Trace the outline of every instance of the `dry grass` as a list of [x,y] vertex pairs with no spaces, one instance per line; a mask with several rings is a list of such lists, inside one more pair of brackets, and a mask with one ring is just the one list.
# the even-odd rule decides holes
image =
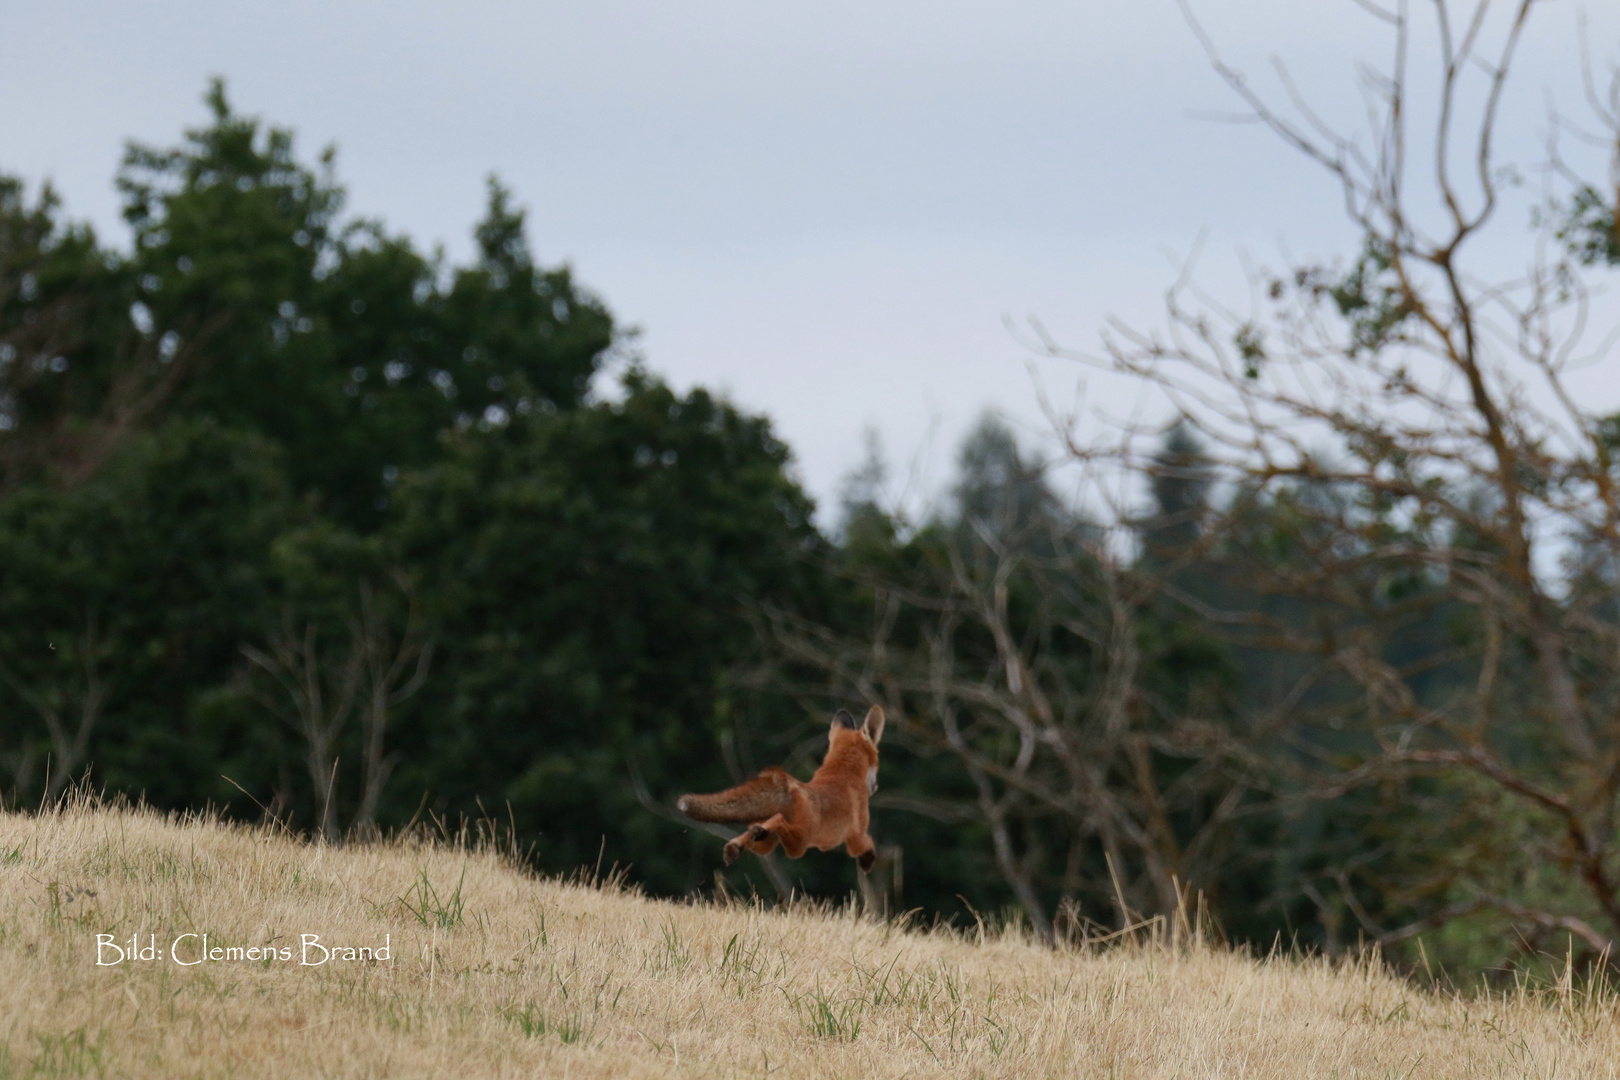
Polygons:
[[[46,817],[0,816],[0,1076],[559,1077],[781,1076],[1145,1077],[1620,1077],[1615,997],[1550,987],[1470,1000],[1421,992],[1367,962],[1348,966],[1293,959],[1258,960],[1212,948],[1157,945],[1048,952],[1009,935],[980,942],[952,933],[904,933],[845,914],[670,903],[519,875],[492,854],[412,843],[346,848],[312,846],[260,831],[80,805]],[[168,955],[172,939],[185,932],[208,933],[210,946],[289,948],[293,959],[208,961],[181,967]],[[299,935],[318,934],[322,944],[391,945],[392,961],[299,965]],[[154,939],[164,958],[97,967],[97,933]]]

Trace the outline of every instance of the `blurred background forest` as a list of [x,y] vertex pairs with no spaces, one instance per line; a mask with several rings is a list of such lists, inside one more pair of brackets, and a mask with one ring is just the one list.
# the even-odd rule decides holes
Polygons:
[[[1044,937],[1121,929],[1198,899],[1231,940],[1341,950],[1374,940],[1408,961],[1474,973],[1573,947],[1595,963],[1620,930],[1620,496],[1613,490],[1620,417],[1590,415],[1563,387],[1563,331],[1592,295],[1580,281],[1620,264],[1614,187],[1570,176],[1534,219],[1551,252],[1514,294],[1455,273],[1458,251],[1500,206],[1489,169],[1424,233],[1406,212],[1392,141],[1365,159],[1250,102],[1343,183],[1366,247],[1347,261],[1256,273],[1258,316],[1176,293],[1162,334],[1113,329],[1095,362],[1163,388],[1181,416],[1091,443],[1060,422],[1061,450],[1043,458],[989,416],[961,447],[950,493],[925,511],[902,511],[875,450],[822,529],[769,422],[700,389],[678,395],[643,365],[603,299],[533,254],[518,200],[493,179],[466,266],[348,211],[331,156],[301,158],[291,133],[234,112],[216,83],[205,122],[171,147],[130,146],[116,180],[134,242],[112,247],[25,179],[0,175],[0,799],[26,813],[80,783],[174,809],[208,806],[347,843],[423,822],[497,821],[546,873],[617,865],[652,894],[848,895],[932,919],[1014,918]],[[670,809],[677,793],[721,788],[777,762],[805,777],[820,759],[829,712],[877,701],[892,715],[874,813],[881,860],[869,881],[843,856],[719,864],[719,841]],[[1074,471],[1111,478],[1116,502],[1072,496]]]

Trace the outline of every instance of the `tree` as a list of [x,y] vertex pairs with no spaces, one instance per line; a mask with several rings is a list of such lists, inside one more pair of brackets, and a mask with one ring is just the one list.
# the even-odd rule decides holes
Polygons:
[[348,832],[360,838],[374,838],[378,831],[377,809],[400,756],[388,750],[388,732],[394,711],[422,688],[429,673],[436,643],[420,608],[409,573],[389,561],[383,543],[349,534],[324,522],[279,537],[271,552],[279,587],[279,620],[262,644],[244,643],[240,650],[256,670],[255,698],[270,713],[287,725],[302,741],[313,806],[315,831],[329,841],[341,839],[339,755],[352,717],[359,723],[360,793]]
[[885,787],[875,804],[948,824],[949,846],[974,851],[1038,935],[1047,940],[1087,919],[1129,926],[1144,915],[1173,913],[1190,887],[1216,891],[1231,859],[1231,823],[1246,808],[1248,788],[1234,780],[1244,755],[1223,711],[1225,672],[1217,656],[1196,657],[1171,636],[1151,633],[1151,611],[1164,580],[1158,569],[1123,559],[1107,532],[1065,509],[1050,490],[1042,464],[1027,459],[1006,427],[987,419],[964,441],[952,509],[885,553],[865,545],[843,569],[867,605],[865,617],[832,624],[777,605],[765,609],[767,632],[786,670],[780,685],[845,701],[882,701],[899,740],[920,762],[885,762]]
[[789,452],[767,425],[700,390],[681,396],[642,371],[631,370],[617,400],[516,418],[504,428],[460,432],[440,465],[402,477],[395,498],[401,552],[422,571],[421,598],[442,642],[433,676],[400,726],[400,790],[432,793],[439,812],[509,809],[520,830],[539,834],[539,864],[561,872],[599,858],[635,863],[640,880],[661,891],[683,891],[708,882],[717,852],[642,805],[635,785],[660,793],[730,783],[718,742],[744,723],[751,707],[731,674],[755,643],[743,605],[748,598],[813,594],[816,577],[800,556],[819,546],[807,499],[785,472]]
[[[1251,654],[1278,657],[1299,676],[1257,710],[1288,749],[1274,758],[1300,800],[1383,799],[1348,857],[1318,872],[1366,934],[1391,945],[1437,927],[1484,929],[1511,925],[1532,949],[1553,933],[1571,933],[1598,955],[1611,955],[1620,926],[1620,868],[1615,815],[1620,792],[1620,642],[1611,577],[1595,571],[1620,553],[1620,515],[1612,421],[1597,413],[1569,383],[1593,304],[1590,268],[1613,264],[1615,212],[1609,186],[1585,182],[1554,152],[1551,174],[1569,187],[1537,210],[1525,268],[1497,274],[1489,235],[1516,230],[1514,171],[1498,157],[1500,104],[1535,5],[1481,0],[1459,14],[1443,2],[1431,8],[1438,67],[1428,80],[1413,74],[1417,32],[1409,9],[1360,5],[1390,29],[1392,62],[1369,77],[1374,115],[1370,141],[1331,131],[1297,97],[1279,108],[1224,62],[1196,23],[1215,67],[1260,123],[1327,170],[1362,243],[1348,269],[1309,262],[1258,276],[1256,310],[1236,316],[1184,283],[1171,293],[1166,328],[1154,334],[1112,324],[1100,357],[1046,345],[1160,387],[1240,494],[1207,526],[1224,544],[1218,563],[1230,604],[1187,598],[1191,610]],[[1620,144],[1620,81],[1598,111],[1612,147]],[[1090,458],[1110,452],[1071,433],[1074,450]],[[1138,469],[1144,460],[1130,451],[1115,460]],[[1414,118],[1433,118],[1426,142]]]
[[714,849],[650,809],[656,792],[725,784],[810,729],[797,712],[755,693],[736,674],[758,651],[746,603],[764,597],[818,609],[827,585],[809,554],[827,555],[784,446],[766,423],[701,390],[678,394],[635,366],[606,397],[593,384],[621,340],[610,312],[562,267],[540,262],[516,197],[492,178],[472,260],[456,266],[373,221],[349,215],[331,151],[306,161],[290,131],[236,112],[215,82],[203,121],[170,145],[130,145],[118,177],[135,245],[119,252],[61,216],[48,192],[30,201],[19,183],[0,183],[0,341],[16,353],[0,367],[9,431],[0,431],[0,738],[9,802],[31,802],[79,775],[169,809],[226,802],[234,815],[262,813],[333,840],[361,839],[425,813],[500,813],[539,841],[538,864],[562,872],[598,858],[632,863],[648,888],[674,893],[709,884]]
[[[7,676],[0,697],[21,710],[6,730],[16,796],[34,791],[48,755],[51,793],[92,762],[99,782],[130,786],[167,806],[238,796],[220,773],[336,831],[340,813],[368,833],[398,761],[388,728],[426,675],[433,637],[406,568],[388,557],[389,498],[399,477],[445,460],[454,431],[496,432],[525,417],[578,409],[616,336],[610,314],[560,267],[538,266],[525,237],[524,213],[493,178],[475,262],[449,267],[373,221],[347,219],[330,151],[312,166],[299,159],[292,133],[233,111],[218,81],[205,96],[210,118],[171,147],[130,146],[117,179],[135,242],[130,252],[102,248],[89,228],[64,220],[48,187],[31,202],[20,182],[0,177],[0,506],[11,565],[1,569],[0,603],[11,619],[0,645]],[[337,680],[322,706],[343,703],[344,665],[356,667],[353,716],[340,711],[283,732],[243,696],[244,646],[288,675],[300,656],[314,681]],[[169,601],[150,590],[201,580],[251,579],[260,592],[231,611],[200,611],[196,626],[161,629]],[[154,457],[173,452],[197,471],[173,482],[175,495],[203,499],[180,516],[149,483]],[[236,503],[246,464],[229,446],[252,449],[263,508]],[[153,678],[140,658],[179,642],[185,661]],[[306,791],[293,780],[313,754],[327,779]],[[355,785],[328,768],[338,757],[359,767]],[[154,539],[143,526],[151,519],[169,532]],[[185,553],[185,566],[164,562],[162,552]]]
[[21,181],[0,174],[0,497],[29,481],[45,478],[66,487],[83,482],[114,457],[130,438],[140,433],[199,361],[199,349],[216,327],[208,322],[198,326],[190,345],[153,335],[146,307],[135,302],[135,283],[125,260],[103,248],[88,225],[62,221],[58,197],[47,184],[30,207]]
[[323,512],[352,527],[374,531],[386,506],[388,477],[439,458],[438,432],[455,427],[504,425],[518,414],[577,406],[615,337],[611,317],[598,301],[574,287],[569,269],[537,267],[524,237],[524,214],[492,178],[486,219],[475,229],[480,252],[473,266],[447,268],[370,219],[343,220],[346,194],[335,178],[335,150],[324,151],[316,168],[299,161],[292,132],[234,113],[218,80],[206,95],[212,123],[189,131],[176,147],[130,146],[117,181],[136,240],[125,271],[138,290],[132,298],[161,354],[179,355],[194,343],[207,356],[169,408],[258,433],[283,445],[294,487],[315,496]]
[[[53,796],[93,763],[98,781],[116,789],[144,790],[163,805],[202,790],[214,793],[210,754],[218,749],[190,716],[192,696],[231,668],[239,638],[261,619],[268,593],[266,554],[272,538],[300,513],[280,475],[275,449],[260,439],[201,422],[179,423],[133,439],[98,475],[69,490],[42,481],[26,485],[0,503],[0,749],[11,755],[10,801]],[[47,754],[50,760],[49,780],[39,782]]]

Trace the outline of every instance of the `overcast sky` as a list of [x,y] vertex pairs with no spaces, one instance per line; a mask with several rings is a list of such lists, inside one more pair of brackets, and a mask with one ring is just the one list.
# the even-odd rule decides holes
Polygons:
[[[1208,274],[1230,275],[1235,251],[1326,256],[1353,248],[1332,183],[1259,129],[1207,118],[1234,106],[1172,0],[1124,3],[782,0],[601,0],[588,4],[325,0],[0,3],[0,170],[56,182],[70,211],[122,239],[111,180],[126,138],[165,144],[205,117],[200,98],[210,74],[224,75],[236,108],[295,129],[306,157],[333,142],[352,209],[464,257],[488,172],[499,173],[530,211],[531,237],[543,261],[567,260],[639,339],[647,365],[681,387],[702,383],[773,417],[829,524],[840,477],[861,461],[863,429],[876,427],[900,473],[915,460],[924,493],[947,482],[956,440],[984,408],[1000,409],[1034,441],[1043,428],[1035,386],[1072,401],[1081,372],[1056,360],[1036,363],[1003,324],[1035,314],[1065,341],[1088,347],[1109,314],[1151,323],[1180,258],[1203,236]],[[1331,118],[1356,119],[1355,62],[1386,59],[1380,25],[1346,0],[1193,0],[1204,24],[1258,82],[1279,54]],[[1554,3],[1535,25],[1510,113],[1510,145],[1534,148],[1550,88],[1566,108],[1578,107],[1576,7]],[[1614,55],[1617,17],[1601,7],[1592,16],[1597,55]],[[1125,413],[1124,387],[1088,382],[1093,405]]]

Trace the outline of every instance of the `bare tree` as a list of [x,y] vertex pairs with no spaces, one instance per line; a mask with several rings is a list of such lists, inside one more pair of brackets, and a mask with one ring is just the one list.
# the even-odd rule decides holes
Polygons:
[[364,673],[364,652],[353,643],[335,659],[322,652],[319,631],[313,619],[299,627],[290,607],[284,611],[281,628],[269,637],[266,650],[250,645],[241,646],[243,655],[273,681],[277,692],[256,683],[255,696],[265,708],[299,734],[304,741],[306,769],[312,785],[316,810],[316,831],[330,842],[340,838],[335,799],[338,767],[337,741],[361,698]]
[[[42,722],[49,736],[51,751],[45,789],[46,801],[55,800],[86,763],[89,742],[106,706],[111,685],[105,671],[108,649],[93,608],[85,613],[83,633],[48,646],[60,658],[47,681],[31,683],[0,658],[0,677]],[[34,758],[25,744],[14,778],[14,791],[19,794],[31,784],[30,770]]]
[[395,580],[407,607],[401,627],[396,631],[386,607],[368,584],[360,585],[358,608],[348,627],[351,639],[360,654],[364,697],[361,706],[362,738],[362,793],[352,828],[357,834],[368,838],[377,834],[376,811],[383,790],[397,763],[397,755],[386,752],[386,741],[391,711],[416,693],[426,682],[436,644],[428,629],[413,589],[401,574]]
[[245,644],[241,653],[271,681],[255,685],[255,695],[262,705],[299,734],[305,744],[305,765],[314,790],[318,833],[331,841],[341,837],[338,809],[338,745],[351,718],[358,712],[360,724],[361,793],[350,831],[362,838],[372,838],[377,832],[376,813],[382,792],[397,763],[397,756],[388,752],[386,742],[392,711],[425,685],[436,645],[407,576],[398,572],[392,577],[397,597],[384,597],[368,582],[361,581],[355,590],[356,602],[343,619],[343,641],[339,647],[323,647],[317,620],[307,616],[301,623],[292,605],[283,608],[282,623],[263,648]]
[[[1228,604],[1183,594],[1187,609],[1250,649],[1294,657],[1294,683],[1274,698],[1268,721],[1292,737],[1284,762],[1304,795],[1325,799],[1374,785],[1398,785],[1409,801],[1426,784],[1423,864],[1395,877],[1350,862],[1323,871],[1366,932],[1386,943],[1487,911],[1512,924],[1534,945],[1549,932],[1569,932],[1606,954],[1620,931],[1620,617],[1620,498],[1614,457],[1620,430],[1579,387],[1579,371],[1609,358],[1614,335],[1594,334],[1590,264],[1617,244],[1614,182],[1620,177],[1620,75],[1603,100],[1589,92],[1611,157],[1608,183],[1582,183],[1553,147],[1548,185],[1575,178],[1573,195],[1546,197],[1522,264],[1503,272],[1491,232],[1523,229],[1504,209],[1528,203],[1497,153],[1502,99],[1535,3],[1427,3],[1421,33],[1406,2],[1387,9],[1356,0],[1390,30],[1389,68],[1365,73],[1371,138],[1333,131],[1296,91],[1285,67],[1276,104],[1224,61],[1203,28],[1192,23],[1218,71],[1256,119],[1334,178],[1363,246],[1351,265],[1302,264],[1254,275],[1251,309],[1238,313],[1199,289],[1188,272],[1169,293],[1167,325],[1153,333],[1111,323],[1100,354],[1073,351],[1035,331],[1043,348],[1151,382],[1200,433],[1237,493],[1216,533],[1253,538],[1261,523],[1283,544],[1230,542],[1217,562],[1255,603]],[[1075,459],[1145,469],[1141,442],[1089,441],[1073,426],[1065,434]],[[1433,46],[1433,70],[1414,77],[1419,44]]]
[[799,672],[799,693],[884,703],[899,739],[915,752],[952,761],[965,782],[952,791],[880,792],[874,804],[985,830],[994,865],[1037,935],[1051,941],[1062,922],[1110,910],[1119,927],[1176,910],[1187,886],[1215,888],[1230,857],[1231,824],[1245,809],[1253,784],[1240,778],[1249,757],[1215,695],[1198,692],[1199,673],[1185,672],[1184,695],[1167,695],[1157,655],[1144,655],[1142,629],[1166,582],[1166,568],[1131,564],[1105,531],[1068,516],[1046,496],[1039,469],[1002,450],[1005,465],[988,470],[989,481],[959,490],[960,522],[937,523],[916,541],[922,567],[909,575],[874,569],[854,575],[873,600],[866,635],[849,635],[776,608],[760,611],[761,626],[782,666],[763,674],[763,683],[779,690]]

